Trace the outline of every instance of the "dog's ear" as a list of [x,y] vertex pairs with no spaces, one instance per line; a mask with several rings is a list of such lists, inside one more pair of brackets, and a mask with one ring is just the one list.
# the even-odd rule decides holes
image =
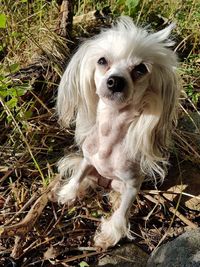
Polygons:
[[166,165],[166,159],[163,155],[161,149],[160,144],[157,144],[157,129],[162,112],[163,108],[163,104],[159,95],[157,95],[154,91],[150,90],[145,93],[145,94],[140,105],[141,107],[141,114],[133,121],[128,130],[127,136],[125,140],[125,148],[128,153],[133,160],[140,162],[140,167],[143,173],[148,177],[152,177],[154,178],[159,176],[162,180],[165,175],[164,165]]
[[178,99],[180,92],[177,73],[173,67],[169,68],[161,67],[156,70],[155,76],[153,81],[152,79],[152,88],[156,88],[157,91],[160,92],[160,96],[162,104],[162,110],[161,114],[157,128],[157,130],[159,138],[159,142],[163,147],[164,148],[168,146],[169,142],[169,136],[172,131],[172,124],[177,122],[176,121],[176,108],[178,104]]
[[143,98],[141,105],[141,113],[137,120],[133,122],[128,131],[125,146],[128,151],[130,151],[130,156],[136,160],[140,159],[140,166],[143,172],[147,175],[154,178],[159,178],[162,182],[166,174],[166,166],[168,163],[168,151],[170,143],[170,137],[172,130],[172,125],[175,120],[175,109],[177,102],[179,91],[177,80],[177,76],[172,66],[169,68],[160,66],[154,69],[154,73],[152,73],[149,87]]
[[88,40],[79,48],[72,58],[67,67],[63,75],[58,89],[57,104],[57,111],[59,118],[60,122],[66,127],[68,127],[71,121],[74,120],[79,119],[83,125],[86,125],[94,120],[96,116],[96,106],[97,104],[94,81],[94,71],[95,65],[93,62],[93,58],[91,55],[92,40]]
[[178,100],[179,91],[176,72],[177,58],[175,54],[168,47],[173,45],[173,41],[168,39],[174,25],[172,23],[170,26],[156,33],[148,35],[146,41],[149,45],[148,55],[151,55],[150,63],[152,66],[150,73],[149,85],[146,92],[143,97],[140,106],[141,114],[132,124],[129,129],[126,140],[125,148],[129,151],[132,158],[140,161],[140,167],[144,173],[155,178],[160,177],[162,181],[165,176],[165,170],[168,163],[168,152],[170,141],[170,135],[172,131],[172,125],[175,120],[175,110]]
[[[169,67],[163,66],[159,66],[152,77],[151,84],[152,89],[156,91],[158,99],[160,98],[160,105],[161,103],[159,119],[157,125],[155,126],[154,133],[155,138],[153,143],[154,151],[159,151],[165,158],[167,160],[162,162],[163,168],[168,159],[170,144],[171,146],[171,137],[173,129],[176,123],[176,113],[178,104],[178,100],[180,92],[180,89],[178,81],[178,76],[176,70],[173,66]],[[161,176],[162,181],[164,177]]]
[[[159,97],[162,104],[162,110],[158,124],[156,129],[158,140],[156,140],[156,144],[160,145],[162,147],[162,151],[168,147],[169,139],[169,134],[172,130],[172,122],[176,120],[175,115],[176,115],[175,108],[177,105],[180,90],[177,79],[178,79],[176,68],[177,64],[177,57],[172,50],[166,49],[165,48],[165,52],[164,49],[161,54],[163,53],[164,57],[161,56],[159,61],[154,68],[154,70],[151,76],[150,84],[151,90],[156,91]],[[160,42],[163,43],[164,47],[174,46],[174,42],[168,38],[172,30],[175,26],[175,24],[172,24],[160,31],[153,34],[152,33],[152,37],[155,38],[156,42]]]

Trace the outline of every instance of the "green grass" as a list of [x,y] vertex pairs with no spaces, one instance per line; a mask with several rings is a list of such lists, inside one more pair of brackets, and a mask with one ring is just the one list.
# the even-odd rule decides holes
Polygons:
[[3,12],[6,17],[6,27],[4,30],[4,39],[3,46],[7,51],[6,59],[8,64],[11,62],[18,63],[22,66],[27,64],[31,62],[34,55],[38,50],[43,49],[41,45],[45,43],[46,33],[48,29],[53,30],[53,25],[55,25],[56,15],[56,1],[50,1],[50,2],[42,0],[34,1],[33,2],[22,0],[23,1],[2,0]]

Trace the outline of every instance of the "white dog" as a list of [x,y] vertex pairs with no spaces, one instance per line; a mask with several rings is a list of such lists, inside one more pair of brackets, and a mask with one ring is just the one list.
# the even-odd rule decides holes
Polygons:
[[82,149],[83,156],[72,157],[68,156],[62,159],[59,164],[59,174],[63,177],[70,173],[71,177],[62,187],[58,193],[58,203],[72,204],[77,197],[87,193],[87,188],[101,176],[110,180],[110,187],[120,194],[120,203],[109,219],[103,219],[94,239],[96,246],[105,249],[116,244],[124,236],[131,238],[128,216],[129,210],[136,196],[145,177],[156,180],[157,178],[164,179],[166,166],[168,162],[168,150],[170,133],[172,129],[172,122],[175,116],[175,108],[178,96],[177,78],[175,72],[177,61],[176,55],[168,48],[174,44],[168,38],[173,27],[173,24],[156,33],[148,33],[146,29],[137,28],[129,17],[121,17],[112,28],[104,30],[98,35],[82,44],[69,63],[61,80],[58,92],[57,109],[60,120],[67,128],[72,121],[76,124],[75,136],[76,142]]

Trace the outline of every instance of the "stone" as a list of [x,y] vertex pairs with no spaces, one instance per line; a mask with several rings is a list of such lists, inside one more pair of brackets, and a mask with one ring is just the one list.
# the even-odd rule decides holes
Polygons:
[[134,244],[133,243],[129,243],[129,244],[122,245],[122,246],[111,251],[110,255],[107,255],[99,260],[98,267],[102,266],[103,267],[145,267],[149,256],[144,251]]
[[200,228],[199,228],[189,231],[186,232],[175,239],[163,245],[162,245],[154,252],[152,254],[148,260],[147,265],[146,267],[199,267],[200,265]]

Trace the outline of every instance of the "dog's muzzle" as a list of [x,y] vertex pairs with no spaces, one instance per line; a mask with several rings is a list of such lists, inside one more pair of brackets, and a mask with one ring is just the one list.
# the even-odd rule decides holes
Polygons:
[[124,77],[118,76],[113,76],[115,75],[111,76],[107,79],[107,88],[114,93],[115,92],[122,92],[124,89],[126,85],[126,81]]

